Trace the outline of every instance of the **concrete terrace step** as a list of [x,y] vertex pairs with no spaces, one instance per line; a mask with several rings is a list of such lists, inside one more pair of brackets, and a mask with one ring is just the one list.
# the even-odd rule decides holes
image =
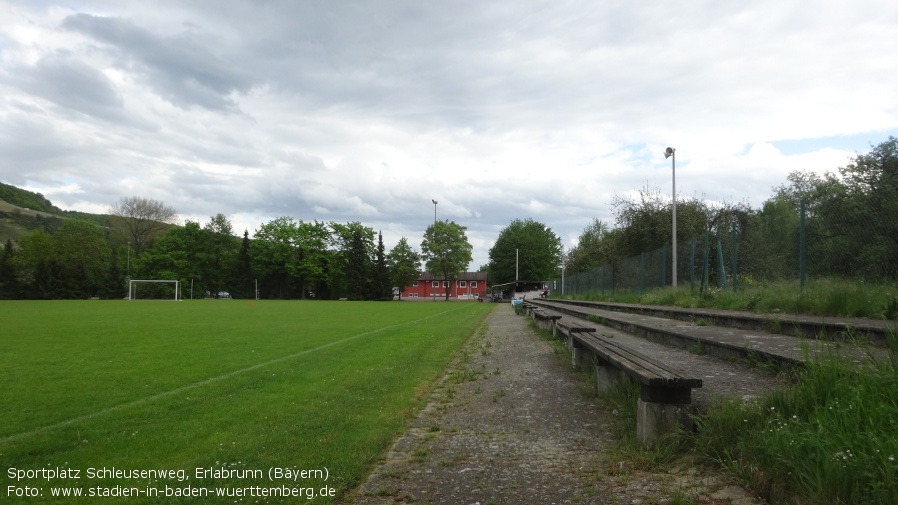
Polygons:
[[[887,359],[889,352],[882,347],[848,345],[837,342],[815,340],[754,329],[743,329],[735,326],[752,324],[737,321],[763,321],[763,317],[754,314],[738,313],[731,311],[700,311],[662,307],[663,311],[675,313],[683,319],[646,315],[641,306],[614,304],[616,310],[607,310],[607,305],[595,302],[549,300],[527,300],[545,310],[552,310],[573,317],[590,321],[669,345],[701,352],[720,358],[729,359],[772,361],[780,365],[791,366],[802,363],[807,359],[833,354],[847,358],[859,363],[871,359]],[[867,324],[864,329],[878,331],[884,341],[888,325],[883,322],[871,321],[878,324]],[[846,328],[844,321],[807,321],[808,324],[825,324],[835,328]],[[689,314],[702,324],[686,321],[684,314]],[[708,320],[719,325],[723,321],[730,321],[729,326],[707,324]],[[653,307],[647,310],[653,313],[663,312]],[[635,312],[622,312],[624,307]],[[784,319],[790,324],[797,319]],[[816,335],[820,333],[813,331],[809,335]]]
[[822,336],[835,341],[843,341],[861,338],[866,338],[877,345],[885,345],[888,332],[898,333],[898,321],[866,318],[851,318],[799,315],[780,313],[763,314],[741,311],[715,309],[633,304],[624,303],[549,299],[552,303],[583,306],[618,312],[633,313],[692,322],[701,320],[711,325],[731,327],[811,338],[818,338]]

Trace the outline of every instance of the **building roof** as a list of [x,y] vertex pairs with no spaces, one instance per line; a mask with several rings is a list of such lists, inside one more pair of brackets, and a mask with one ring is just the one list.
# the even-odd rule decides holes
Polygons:
[[[463,272],[456,280],[473,281],[487,281],[487,272]],[[428,272],[423,272],[419,274],[419,280],[427,281],[440,280],[444,280],[443,276],[435,276]]]

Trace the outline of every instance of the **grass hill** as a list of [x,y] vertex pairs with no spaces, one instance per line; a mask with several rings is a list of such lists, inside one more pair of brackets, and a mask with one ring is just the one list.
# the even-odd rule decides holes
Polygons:
[[55,206],[46,198],[42,194],[29,191],[10,185],[0,182],[0,199],[11,205],[30,210],[59,215],[63,214],[62,210]]
[[0,248],[9,239],[16,241],[21,237],[38,228],[44,228],[50,233],[60,226],[65,219],[74,218],[84,219],[105,226],[111,216],[62,210],[41,194],[33,192],[0,182]]

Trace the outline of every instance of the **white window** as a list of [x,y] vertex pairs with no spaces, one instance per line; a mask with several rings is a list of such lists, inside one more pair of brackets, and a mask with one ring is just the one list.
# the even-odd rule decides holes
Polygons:
[[443,287],[445,288],[449,288],[450,284],[449,281],[443,281]]
[[413,281],[412,285],[413,287],[417,287],[419,285],[419,281],[418,280],[414,280],[416,281]]
[[462,280],[460,281],[459,282],[459,287],[464,288],[468,287],[466,281]]
[[473,288],[477,288],[477,281],[471,281],[471,287]]
[[439,286],[439,281],[435,281],[437,280],[433,281],[432,282],[432,287],[434,288],[438,288]]

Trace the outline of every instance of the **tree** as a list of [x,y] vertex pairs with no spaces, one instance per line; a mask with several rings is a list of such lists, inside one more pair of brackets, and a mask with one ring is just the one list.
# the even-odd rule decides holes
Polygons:
[[150,248],[146,250],[141,263],[141,275],[148,278],[171,279],[180,280],[185,282],[192,281],[192,290],[185,292],[186,296],[201,298],[203,292],[213,289],[210,271],[210,232],[201,228],[198,222],[188,220],[183,226],[172,227],[163,235],[157,239]]
[[339,285],[338,291],[345,289],[346,296],[350,299],[359,300],[368,298],[371,293],[371,284],[372,280],[375,248],[374,243],[374,230],[364,226],[359,222],[351,222],[344,225],[332,222],[330,226],[333,233],[333,243],[336,249],[335,254],[337,264],[332,274],[332,282]]
[[391,300],[393,295],[389,272],[389,268],[386,257],[382,233],[378,231],[378,240],[373,269],[372,286],[371,299],[388,301]]
[[289,298],[296,295],[298,290],[299,297],[305,298],[311,287],[326,279],[331,256],[328,246],[331,242],[331,236],[325,223],[296,221],[291,217],[279,217],[272,221],[261,225],[250,248],[254,269],[263,279],[263,285],[273,287],[279,298]]
[[501,230],[496,242],[489,252],[489,271],[494,283],[499,284],[521,280],[534,281],[543,281],[554,276],[561,263],[561,239],[547,226],[529,218],[525,220],[517,219]]
[[263,279],[264,286],[273,285],[278,298],[288,298],[290,283],[292,275],[296,270],[297,255],[294,247],[298,234],[297,223],[292,217],[279,217],[269,222],[262,224],[256,232],[254,240],[251,245],[251,249],[254,267]]
[[301,298],[306,298],[310,291],[327,278],[329,266],[332,258],[329,249],[329,245],[331,241],[331,234],[326,224],[318,221],[308,222],[299,221],[296,229],[297,233],[295,244],[297,256],[297,260],[293,274],[296,278],[300,288]]
[[232,297],[249,298],[254,298],[252,259],[250,249],[251,242],[249,238],[248,230],[245,229],[243,237],[237,256],[234,269],[233,280],[234,284],[231,288]]
[[[447,220],[436,222],[427,228],[421,246],[422,256],[426,264],[426,270],[436,277],[440,277],[446,281],[453,282],[457,280],[461,273],[465,271],[472,260],[472,247],[466,236],[466,227]],[[446,300],[449,300],[450,290],[446,290]]]
[[371,258],[369,251],[369,244],[363,231],[358,227],[354,227],[350,232],[350,238],[347,251],[346,276],[348,285],[349,299],[354,300],[361,300],[366,299],[370,289],[372,265]]
[[40,286],[37,281],[38,277],[46,279],[45,270],[47,265],[53,258],[54,245],[52,237],[41,227],[22,237],[19,241],[19,250],[14,256],[12,261],[13,267],[16,271],[20,287],[23,290],[21,294],[26,298],[42,298],[46,297],[40,292]]
[[887,141],[875,146],[866,154],[858,154],[847,166],[839,168],[837,175],[828,172],[821,176],[812,172],[793,172],[788,175],[789,184],[776,188],[776,194],[770,202],[786,202],[797,217],[800,203],[804,201],[806,214],[807,258],[808,272],[813,275],[862,277],[871,280],[898,279],[898,263],[894,260],[898,255],[898,221],[892,217],[898,215],[898,139],[890,136]]
[[[670,245],[672,236],[672,205],[662,197],[659,190],[647,188],[639,190],[639,200],[616,197],[612,203],[616,216],[616,227],[619,232],[615,238],[615,252],[618,258],[632,257]],[[682,238],[700,236],[706,232],[727,231],[735,220],[743,230],[751,211],[747,204],[732,204],[724,202],[718,205],[712,205],[694,198],[677,199],[677,225],[678,247],[685,247],[686,241]]]
[[568,274],[573,274],[599,268],[618,259],[614,246],[614,230],[601,220],[594,218],[591,224],[585,228],[579,237],[577,245],[568,251],[565,260],[565,269]]
[[751,253],[740,256],[739,273],[757,278],[774,279],[782,279],[793,278],[799,267],[797,253],[799,246],[799,213],[797,207],[794,207],[788,198],[775,197],[764,202],[761,210],[752,214],[740,242],[740,248]]
[[204,230],[208,235],[208,249],[206,253],[208,260],[206,267],[207,287],[214,297],[218,298],[218,293],[224,290],[232,291],[233,280],[231,274],[234,269],[238,243],[234,237],[231,222],[222,214],[220,213],[210,219],[210,222],[205,225]]
[[412,249],[405,237],[402,237],[397,244],[390,252],[387,257],[387,262],[389,266],[390,277],[392,286],[397,287],[401,293],[405,287],[410,286],[414,281],[419,280],[421,259],[420,255]]
[[115,217],[114,224],[121,227],[120,231],[125,235],[134,250],[135,257],[139,258],[143,251],[155,237],[159,235],[170,225],[175,223],[177,216],[174,208],[167,206],[162,202],[138,196],[124,197],[117,203],[110,207],[110,213]]
[[16,253],[11,239],[8,239],[2,251],[0,251],[0,299],[13,299],[17,298],[19,294],[16,270],[14,266],[14,257]]
[[118,247],[110,247],[109,267],[107,275],[102,288],[100,291],[102,297],[110,299],[120,299],[127,294],[127,285],[121,263],[119,257],[120,252]]
[[832,207],[827,214],[830,219],[841,224],[838,231],[846,237],[845,248],[855,253],[844,260],[844,274],[859,274],[871,278],[887,278],[893,280],[898,278],[898,225],[898,170],[898,139],[890,136],[888,140],[876,146],[867,154],[858,154],[854,160],[845,167],[839,169],[845,189],[844,193],[837,193]]
[[60,289],[64,292],[57,293],[56,297],[69,298],[82,298],[98,295],[107,280],[109,268],[110,248],[103,229],[93,223],[76,219],[67,219],[53,235],[54,257],[58,262],[62,277]]

